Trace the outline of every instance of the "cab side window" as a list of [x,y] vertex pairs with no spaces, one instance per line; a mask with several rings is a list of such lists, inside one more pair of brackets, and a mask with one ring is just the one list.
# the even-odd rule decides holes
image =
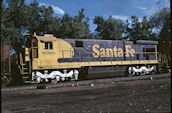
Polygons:
[[53,47],[52,42],[45,42],[44,47],[45,45],[44,49],[53,49]]

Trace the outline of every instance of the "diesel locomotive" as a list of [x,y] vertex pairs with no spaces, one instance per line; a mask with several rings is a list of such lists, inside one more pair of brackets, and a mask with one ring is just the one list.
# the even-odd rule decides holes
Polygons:
[[[67,79],[76,80],[83,78],[87,78],[88,76],[93,77],[97,72],[101,76],[102,73],[106,73],[105,75],[109,76],[111,74],[106,74],[109,73],[118,73],[126,75],[133,75],[148,74],[155,73],[158,68],[158,54],[157,47],[158,41],[151,41],[139,40],[135,41],[119,40],[109,40],[87,39],[67,39],[57,38],[50,34],[44,34],[44,36],[40,36],[33,34],[31,40],[31,46],[25,48],[24,52],[19,54],[19,58],[18,65],[21,74],[23,78],[23,80],[28,81],[39,83],[44,81],[47,82],[57,83],[59,81],[63,81]],[[111,75],[113,76],[116,74]]]

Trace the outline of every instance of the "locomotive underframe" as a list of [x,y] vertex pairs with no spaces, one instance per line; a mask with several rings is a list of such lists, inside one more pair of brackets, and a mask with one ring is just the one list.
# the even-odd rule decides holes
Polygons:
[[123,65],[103,66],[99,67],[96,66],[84,67],[77,69],[67,69],[49,70],[37,70],[32,72],[32,81],[39,83],[44,81],[46,82],[50,81],[52,83],[56,83],[60,81],[69,80],[69,79],[72,80],[96,78],[110,77],[125,76],[131,76],[142,75],[153,74],[157,72],[158,70],[158,65],[156,64],[152,64],[146,65],[140,64],[142,65],[127,65],[129,66]]

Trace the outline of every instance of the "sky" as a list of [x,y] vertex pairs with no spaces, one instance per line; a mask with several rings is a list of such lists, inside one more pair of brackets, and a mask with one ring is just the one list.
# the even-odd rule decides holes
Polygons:
[[[170,7],[170,0],[37,0],[40,6],[43,5],[47,6],[47,8],[50,4],[53,7],[54,11],[54,16],[61,17],[66,13],[67,13],[71,16],[73,16],[78,15],[78,11],[84,8],[84,15],[90,19],[89,23],[89,27],[91,32],[95,32],[94,31],[97,25],[93,24],[93,20],[95,17],[96,16],[102,16],[106,19],[110,16],[111,16],[116,19],[120,19],[124,21],[127,19],[131,20],[131,16],[137,16],[139,19],[141,21],[144,15],[145,16],[150,17],[152,15],[161,8],[164,7]],[[28,4],[34,1],[35,0],[25,0],[26,4]]]

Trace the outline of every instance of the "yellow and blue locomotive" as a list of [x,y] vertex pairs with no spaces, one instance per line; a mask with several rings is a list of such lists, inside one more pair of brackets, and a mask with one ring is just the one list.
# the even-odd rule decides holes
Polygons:
[[51,81],[53,84],[61,80],[63,81],[69,78],[72,79],[77,80],[78,78],[85,77],[89,74],[92,76],[96,73],[118,73],[124,72],[130,75],[145,74],[149,74],[155,72],[157,68],[158,62],[157,41],[152,41],[138,40],[134,42],[125,40],[107,40],[85,39],[63,39],[57,38],[50,34],[45,34],[44,36],[40,36],[33,34],[31,41],[31,48],[25,48],[25,53],[20,55],[19,69],[24,78],[30,81],[34,81],[38,83],[42,81]]

